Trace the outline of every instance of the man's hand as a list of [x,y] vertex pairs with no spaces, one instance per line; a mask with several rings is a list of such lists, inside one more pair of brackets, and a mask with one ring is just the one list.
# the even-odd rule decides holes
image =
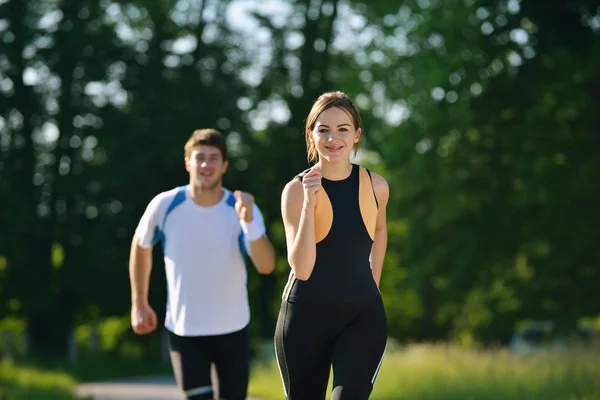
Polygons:
[[157,317],[155,312],[150,305],[146,304],[141,305],[133,304],[131,312],[131,325],[135,333],[139,335],[143,335],[148,334],[156,330],[157,326]]
[[235,210],[238,215],[240,219],[246,222],[251,222],[253,218],[252,212],[254,203],[254,197],[249,193],[238,190],[237,189],[234,193],[235,200],[236,198]]

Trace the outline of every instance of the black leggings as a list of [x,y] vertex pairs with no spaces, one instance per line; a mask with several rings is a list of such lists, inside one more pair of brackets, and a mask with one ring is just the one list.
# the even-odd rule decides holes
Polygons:
[[383,359],[387,340],[387,321],[381,297],[377,295],[374,299],[360,303],[321,303],[283,302],[279,314],[275,335],[275,344],[277,359],[287,400],[325,400],[331,367],[333,364],[333,389],[331,400],[365,400],[369,398]]
[[182,337],[169,332],[170,355],[173,369],[179,388],[184,391],[186,400],[214,399],[212,388],[210,372],[210,365],[214,362],[217,372],[219,384],[219,398],[227,400],[246,400],[249,376],[248,327],[230,334],[210,336]]

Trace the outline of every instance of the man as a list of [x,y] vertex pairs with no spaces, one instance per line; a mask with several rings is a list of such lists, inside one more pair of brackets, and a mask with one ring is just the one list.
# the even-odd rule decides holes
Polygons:
[[228,166],[226,143],[222,133],[213,129],[195,130],[185,145],[185,167],[189,174],[189,184],[159,194],[151,200],[139,223],[132,241],[129,266],[132,298],[131,323],[135,334],[144,335],[154,331],[157,326],[156,314],[148,302],[149,279],[151,270],[153,245],[162,242],[167,282],[167,309],[165,323],[169,336],[170,356],[176,380],[188,399],[214,399],[210,376],[210,367],[213,362],[218,376],[220,398],[228,400],[242,400],[246,399],[249,374],[248,343],[248,327],[250,316],[246,282],[247,277],[243,255],[247,252],[259,274],[271,274],[275,264],[274,250],[267,236],[263,217],[251,194],[237,190],[232,192],[222,186],[222,177]]

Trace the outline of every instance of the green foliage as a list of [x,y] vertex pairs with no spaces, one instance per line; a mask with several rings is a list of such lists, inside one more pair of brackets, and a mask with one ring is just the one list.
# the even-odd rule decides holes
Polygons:
[[[595,13],[581,3],[579,10],[568,7],[566,2],[554,2],[550,9],[533,2],[523,6],[513,2],[488,3],[457,1],[404,2],[397,12],[353,2],[369,15],[369,27],[378,33],[366,51],[348,48],[356,74],[347,78],[361,84],[347,84],[362,102],[367,122],[377,134],[370,136],[369,144],[380,152],[392,191],[388,215],[405,219],[409,234],[402,240],[389,245],[394,265],[385,264],[388,269],[409,270],[409,280],[422,305],[419,336],[423,338],[462,337],[466,340],[507,340],[514,326],[521,318],[551,318],[568,325],[581,316],[598,314],[600,304],[583,300],[592,298],[599,260],[593,243],[599,238],[589,222],[597,217],[593,197],[600,195],[598,181],[588,174],[598,169],[598,136],[593,134],[599,117],[588,105],[597,101],[597,93],[590,89],[598,84],[597,49],[600,43],[597,29],[588,29],[581,22]],[[391,112],[394,103],[405,106],[406,112]],[[397,338],[411,334],[410,330],[392,332]],[[554,33],[571,29],[576,33],[563,37]],[[407,118],[400,124],[389,122],[401,114]]]
[[[597,287],[599,260],[596,199],[600,196],[598,125],[600,42],[595,4],[588,0],[550,2],[406,0],[399,5],[388,1],[286,1],[291,14],[284,18],[256,5],[243,32],[227,24],[230,2],[184,1],[53,2],[8,0],[0,3],[4,42],[0,80],[0,202],[5,213],[0,214],[0,312],[25,321],[35,349],[64,355],[65,336],[76,326],[103,325],[101,350],[134,356],[156,351],[156,339],[146,342],[130,334],[126,320],[129,309],[128,252],[133,231],[148,202],[158,193],[188,181],[182,161],[184,142],[195,128],[216,127],[228,134],[232,157],[224,185],[252,191],[263,211],[278,255],[277,270],[270,278],[248,273],[255,343],[272,336],[282,290],[289,274],[280,209],[281,188],[307,165],[302,125],[314,99],[325,90],[340,89],[352,95],[364,118],[364,146],[356,159],[387,179],[391,189],[388,207],[389,244],[381,284],[392,336],[402,341],[449,338],[462,342],[506,342],[520,320],[552,319],[567,327],[580,318],[600,315]],[[161,251],[157,248],[149,298],[162,321],[166,294]],[[80,327],[76,334],[84,342],[90,332]]]
[[145,350],[143,344],[139,342],[131,332],[130,319],[129,315],[118,317],[110,317],[102,319],[95,323],[81,324],[75,330],[75,337],[78,347],[84,355],[98,356],[104,354],[118,355],[125,358],[138,359],[143,358]]
[[[7,317],[0,320],[0,354],[8,354],[9,352],[15,357],[19,357],[25,354],[26,339],[27,327],[26,323],[23,319],[12,317]],[[8,343],[9,349],[4,348]],[[9,337],[10,342],[6,342]]]

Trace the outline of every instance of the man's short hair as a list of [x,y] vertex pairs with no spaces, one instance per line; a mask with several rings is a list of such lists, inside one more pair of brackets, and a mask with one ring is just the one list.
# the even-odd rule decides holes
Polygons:
[[219,149],[224,161],[227,160],[227,150],[225,137],[221,132],[215,129],[210,128],[206,129],[198,129],[194,131],[184,146],[185,157],[189,157],[194,147],[201,145],[213,146]]

